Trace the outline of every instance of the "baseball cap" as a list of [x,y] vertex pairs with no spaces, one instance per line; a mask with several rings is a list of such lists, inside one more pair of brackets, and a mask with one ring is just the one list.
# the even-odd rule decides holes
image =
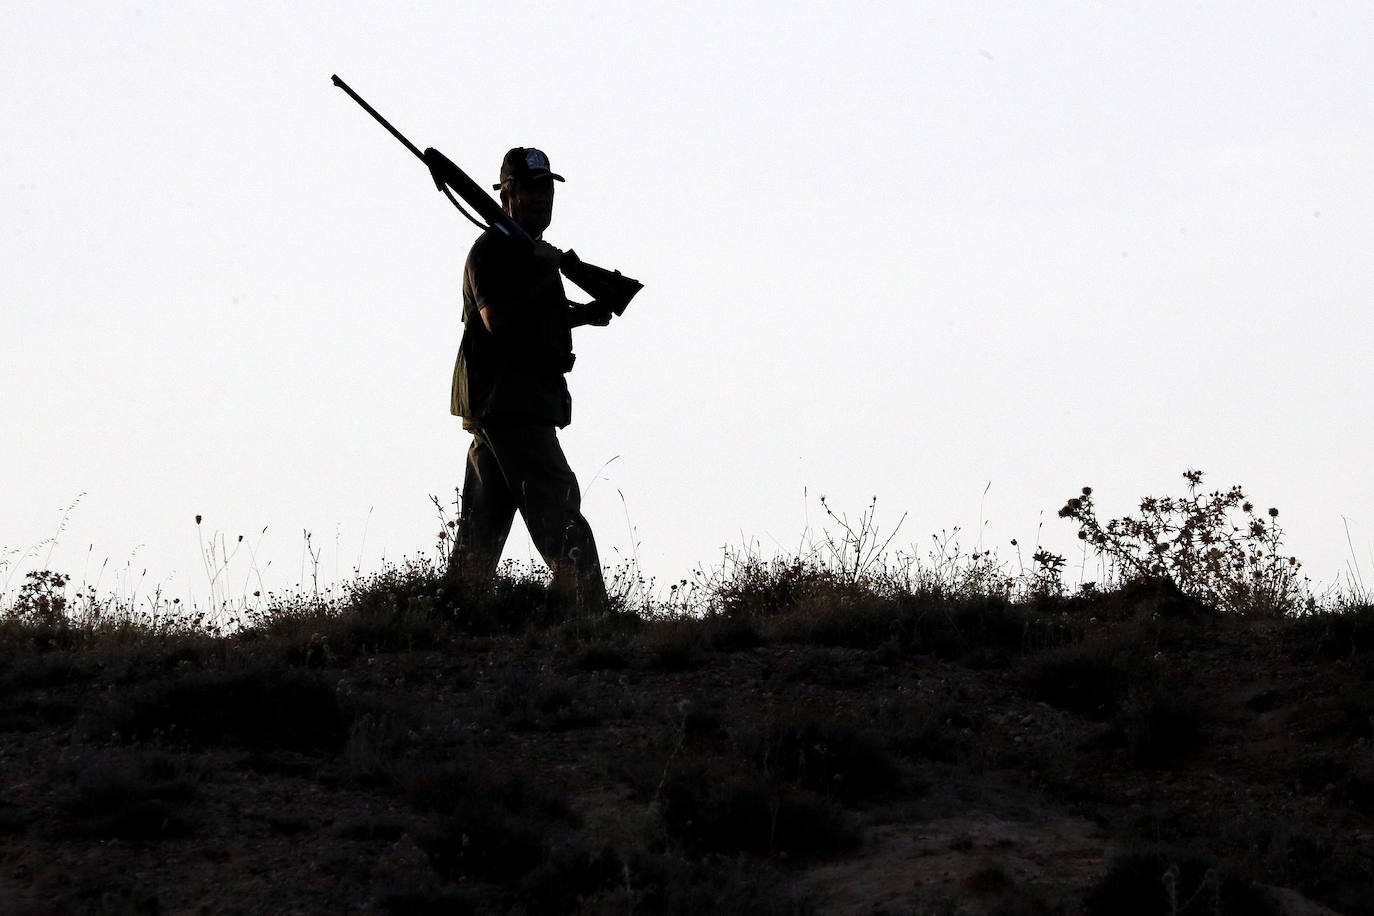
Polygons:
[[493,190],[499,190],[507,179],[514,179],[522,181],[545,178],[551,178],[558,181],[566,181],[562,176],[552,173],[548,157],[541,151],[534,148],[516,147],[508,151],[502,162],[500,173],[501,182],[493,186]]

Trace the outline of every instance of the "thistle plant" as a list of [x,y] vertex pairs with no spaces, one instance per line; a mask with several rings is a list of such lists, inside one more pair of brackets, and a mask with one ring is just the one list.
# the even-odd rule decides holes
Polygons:
[[26,573],[26,581],[13,605],[8,611],[8,616],[27,623],[58,627],[66,623],[68,608],[66,591],[70,576],[49,570],[39,570]]
[[1062,578],[1062,572],[1066,562],[1064,557],[1041,548],[1032,555],[1033,571],[1027,585],[1027,595],[1033,599],[1057,598],[1063,595],[1064,589]]
[[1078,537],[1111,562],[1124,578],[1168,577],[1184,592],[1226,612],[1275,616],[1313,609],[1314,603],[1295,557],[1281,553],[1283,534],[1276,507],[1260,514],[1238,484],[1225,490],[1203,491],[1203,471],[1184,471],[1188,494],[1180,497],[1146,497],[1139,503],[1139,515],[1099,521],[1091,487],[1083,487],[1080,495],[1069,499],[1058,515],[1079,525]]

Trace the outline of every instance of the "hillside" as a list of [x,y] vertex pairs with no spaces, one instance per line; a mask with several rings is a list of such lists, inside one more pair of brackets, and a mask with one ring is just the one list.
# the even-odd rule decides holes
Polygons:
[[358,583],[343,602],[285,601],[232,636],[214,636],[183,625],[69,619],[33,602],[9,613],[0,645],[0,909],[7,913],[463,913],[1218,914],[1311,913],[1374,914],[1374,609],[1260,620],[1215,612],[1163,583],[1037,601],[932,591],[880,594],[794,564],[727,584],[707,617],[621,615],[592,622],[546,612],[538,582],[503,578],[495,593],[448,595],[424,568],[397,569]]

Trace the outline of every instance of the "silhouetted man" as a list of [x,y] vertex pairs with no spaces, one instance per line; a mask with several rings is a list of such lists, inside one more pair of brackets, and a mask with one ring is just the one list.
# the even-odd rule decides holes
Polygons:
[[567,300],[558,267],[561,251],[541,239],[551,220],[555,182],[565,180],[551,171],[548,158],[538,149],[514,148],[503,159],[498,188],[503,208],[535,241],[533,247],[489,229],[476,240],[466,262],[463,285],[463,335],[453,377],[451,411],[474,436],[469,448],[451,574],[487,581],[495,572],[516,511],[521,513],[533,543],[551,569],[555,594],[593,611],[606,608],[606,592],[592,531],[580,510],[580,488],[557,439],[556,430],[570,423],[571,400],[564,376],[574,365],[570,328],[587,324],[608,325],[612,312],[596,303],[576,304]]

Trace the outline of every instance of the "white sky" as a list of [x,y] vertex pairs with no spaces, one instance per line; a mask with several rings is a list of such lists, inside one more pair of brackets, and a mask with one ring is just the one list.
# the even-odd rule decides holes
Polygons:
[[[769,3],[6,3],[0,10],[0,412],[0,536],[12,592],[80,493],[50,564],[111,589],[152,588],[204,602],[208,585],[199,536],[247,534],[257,560],[236,559],[231,594],[256,574],[278,590],[299,580],[308,529],[325,577],[431,549],[438,525],[429,493],[452,500],[468,438],[447,411],[463,258],[476,232],[435,192],[422,166],[329,81],[336,72],[422,147],[436,145],[485,185],[510,145],[539,145],[563,175],[549,240],[643,280],[647,289],[611,328],[578,330],[573,424],[562,436],[607,564],[637,552],[646,571],[668,581],[719,561],[724,545],[790,550],[822,519],[818,495],[854,518],[875,494],[883,527],[910,513],[896,543],[923,552],[931,533],[956,526],[1010,558],[1012,536],[1069,550],[1074,530],[1054,513],[1082,484],[1093,484],[1105,512],[1121,514],[1144,494],[1179,493],[1188,466],[1281,508],[1291,545],[1315,580],[1334,581],[1351,558],[1342,517],[1348,518],[1366,583],[1374,584],[1374,490],[1369,473],[1374,206],[1374,6],[1356,3]],[[531,555],[522,532],[507,555]]]

